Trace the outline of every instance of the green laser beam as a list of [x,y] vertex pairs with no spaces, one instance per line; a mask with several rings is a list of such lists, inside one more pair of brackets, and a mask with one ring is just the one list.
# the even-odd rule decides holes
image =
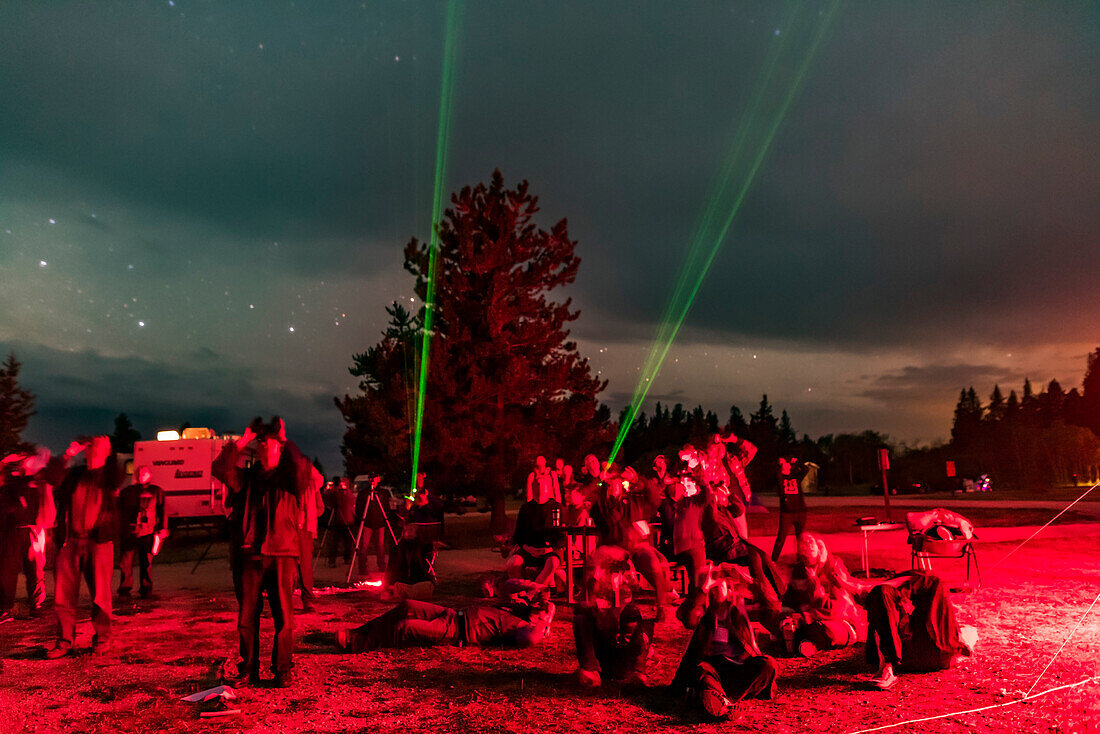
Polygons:
[[[697,245],[703,241],[700,233],[693,242],[665,317],[675,313],[674,318],[662,323],[651,349],[630,405],[625,414],[617,437],[606,464],[610,465],[617,456],[643,403],[649,392],[720,248],[733,223],[783,121],[830,26],[842,1],[834,0],[817,32],[781,102],[729,209],[690,287],[686,301],[681,298],[683,290],[692,279],[688,275],[690,265],[698,260]],[[707,232],[722,195],[732,182],[732,172],[744,141],[741,137],[751,119],[751,113],[741,128],[733,148],[736,152],[727,161],[718,189],[713,195],[697,232]],[[775,62],[772,58],[764,75],[765,85]]]
[[460,2],[456,0],[448,0],[446,14],[439,114],[437,128],[436,155],[432,210],[432,227],[429,242],[429,258],[425,302],[425,314],[422,333],[414,432],[412,446],[412,469],[409,498],[415,496],[419,466],[432,332],[436,302],[435,293],[438,263],[439,231],[445,193],[448,154],[457,49]]

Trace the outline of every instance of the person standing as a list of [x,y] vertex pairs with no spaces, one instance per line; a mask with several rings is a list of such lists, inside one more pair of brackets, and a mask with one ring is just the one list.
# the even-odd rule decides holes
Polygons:
[[76,615],[81,573],[93,599],[91,619],[94,630],[93,652],[102,653],[109,649],[112,615],[111,588],[114,554],[114,541],[120,535],[116,496],[119,482],[117,461],[113,454],[108,436],[100,435],[89,439],[74,441],[64,453],[66,464],[83,451],[86,464],[69,469],[56,492],[57,518],[55,541],[58,550],[55,569],[55,608],[58,625],[58,637],[54,646],[47,651],[47,658],[54,659],[69,655],[75,643]]
[[35,453],[10,455],[1,462],[5,468],[0,495],[0,572],[0,623],[11,620],[15,600],[19,571],[24,571],[30,617],[40,617],[46,599],[45,584],[45,561],[46,531],[53,526],[56,514],[52,489],[57,480],[53,476],[61,462],[56,459],[51,461],[49,450],[42,448]]
[[332,512],[331,524],[332,530],[332,540],[328,565],[331,569],[336,567],[336,557],[342,546],[343,559],[345,564],[351,563],[355,541],[355,526],[356,516],[355,512],[356,496],[347,477],[342,477],[337,485],[331,490],[327,499]]
[[532,501],[537,494],[546,494],[560,503],[563,499],[557,473],[550,469],[544,456],[537,456],[534,469],[529,473],[526,482],[526,502]]
[[362,532],[357,549],[358,570],[360,575],[366,576],[368,572],[368,558],[371,553],[375,555],[377,572],[384,575],[387,568],[388,547],[393,543],[389,521],[389,512],[392,495],[389,489],[381,485],[381,475],[375,475],[359,489],[356,500],[356,516],[362,519]]
[[780,503],[780,514],[777,535],[771,556],[773,561],[778,562],[787,538],[793,529],[797,542],[801,539],[805,531],[807,509],[801,481],[806,472],[805,468],[799,465],[796,457],[781,457],[778,461],[778,487]]
[[151,571],[153,557],[159,552],[160,544],[169,536],[164,491],[160,486],[151,483],[152,473],[148,466],[138,466],[134,472],[135,482],[120,491],[118,501],[121,533],[120,538],[120,564],[121,576],[118,592],[119,597],[129,597],[133,586],[133,566],[136,555],[139,565],[139,593],[142,598],[148,598],[152,592],[153,585]]
[[298,583],[301,589],[302,613],[314,612],[316,598],[313,587],[314,576],[313,571],[314,548],[320,516],[325,511],[320,489],[324,482],[323,476],[311,464],[308,471],[309,479],[306,483],[301,503],[301,519],[299,529]]
[[[239,570],[239,603],[238,628],[240,660],[235,670],[226,671],[223,676],[228,683],[238,686],[259,682],[259,632],[263,598],[266,593],[274,628],[271,669],[275,688],[288,685],[293,665],[294,626],[293,591],[298,572],[301,500],[312,477],[309,463],[297,448],[286,440],[285,425],[278,417],[266,425],[257,417],[236,441],[227,443],[213,464],[211,473],[228,487],[231,541],[236,545]],[[254,442],[258,460],[246,469],[238,465],[239,454]]]
[[[752,492],[746,472],[746,467],[751,463],[757,452],[757,447],[749,441],[738,437],[732,432],[725,437],[715,434],[714,441],[726,444],[725,468],[730,480],[730,493],[739,492],[737,500],[741,502],[746,510],[751,504]],[[736,523],[739,532],[743,539],[748,540],[749,536],[747,524],[747,515],[743,512],[737,519]]]

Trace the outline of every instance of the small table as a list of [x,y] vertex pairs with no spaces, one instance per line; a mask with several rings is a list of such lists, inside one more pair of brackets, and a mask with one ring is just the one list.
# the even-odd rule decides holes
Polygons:
[[869,561],[868,538],[870,534],[876,531],[901,529],[907,526],[900,523],[878,523],[873,525],[869,525],[859,526],[862,536],[862,549],[861,560],[865,578],[869,578]]
[[566,568],[567,602],[571,604],[575,602],[573,572],[575,567],[573,551],[575,547],[579,548],[581,557],[580,567],[583,571],[586,564],[588,548],[588,538],[595,538],[598,534],[598,530],[594,526],[584,525],[557,528],[566,535],[565,558]]

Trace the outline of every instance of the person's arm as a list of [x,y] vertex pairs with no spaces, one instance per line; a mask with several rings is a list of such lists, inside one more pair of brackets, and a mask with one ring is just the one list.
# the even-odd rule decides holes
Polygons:
[[212,476],[222,482],[233,493],[240,492],[243,486],[240,468],[238,466],[239,453],[256,437],[249,426],[239,438],[234,441],[226,443],[214,461],[211,468]]
[[558,476],[556,472],[551,472],[551,476],[553,481],[554,493],[554,499],[560,504],[563,502],[562,493],[560,484]]
[[168,519],[166,511],[166,495],[164,490],[160,486],[154,485],[156,489],[155,495],[156,509],[156,534],[160,536],[162,540],[167,537],[169,533],[168,526]]
[[742,465],[747,467],[751,462],[757,453],[757,447],[752,443],[745,439],[741,439],[738,448],[739,455]]
[[529,624],[517,630],[515,634],[516,645],[523,648],[532,646],[542,640],[549,631],[555,611],[555,606],[549,602],[547,610],[532,616]]
[[533,492],[534,472],[530,472],[527,477],[526,484],[526,502],[532,501],[533,497]]

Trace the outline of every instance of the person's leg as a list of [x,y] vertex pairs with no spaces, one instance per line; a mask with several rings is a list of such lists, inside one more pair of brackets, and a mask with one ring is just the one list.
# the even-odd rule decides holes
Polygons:
[[650,545],[639,545],[631,552],[631,558],[637,571],[654,587],[655,591],[658,618],[662,617],[666,607],[669,588],[667,561]]
[[316,599],[313,589],[314,584],[313,561],[314,535],[304,530],[299,530],[299,552],[297,577],[301,588],[302,611],[310,611],[314,606]]
[[384,574],[386,569],[387,561],[386,557],[387,537],[387,529],[383,526],[374,530],[372,537],[373,551],[376,558],[376,565],[379,573]]
[[357,556],[358,573],[362,576],[368,575],[369,571],[368,565],[369,555],[373,541],[378,532],[376,529],[372,529],[363,525],[362,532],[359,541]]
[[743,540],[748,540],[749,536],[748,532],[747,513],[743,512],[733,520],[734,525],[738,533]]
[[70,647],[75,643],[75,630],[76,610],[79,594],[80,560],[78,541],[70,538],[59,550],[55,562],[55,601],[54,606],[58,624],[58,645]]
[[775,691],[775,681],[778,670],[778,666],[775,660],[769,656],[756,656],[748,658],[741,664],[736,664],[726,661],[716,664],[727,698],[733,701],[749,699],[772,699]]
[[133,572],[134,558],[137,548],[136,538],[128,535],[123,535],[120,540],[120,559],[119,563],[120,571],[120,580],[117,593],[121,596],[129,596],[131,592],[133,584]]
[[264,558],[264,580],[263,585],[267,593],[274,629],[274,637],[272,649],[272,673],[277,676],[287,676],[293,667],[294,626],[293,591],[298,574],[298,559],[288,556]]
[[258,678],[259,670],[258,654],[259,648],[259,629],[263,595],[263,572],[262,563],[259,557],[241,554],[240,563],[241,591],[239,604],[238,625],[239,647],[241,660],[240,675],[247,675],[253,679]]
[[[429,619],[414,612],[414,616],[407,617],[399,623],[396,632],[396,643],[398,647],[425,646],[456,643],[459,639],[458,616],[455,610],[429,604],[425,606],[438,609]],[[424,604],[423,602],[413,602],[409,603]]]
[[857,642],[854,627],[842,621],[832,620],[823,620],[803,625],[796,633],[796,639],[807,640],[818,650],[838,649],[846,647]]
[[513,553],[506,561],[506,565],[505,570],[508,577],[513,579],[522,578],[525,565],[524,557],[519,553]]
[[136,550],[139,562],[139,593],[143,598],[147,597],[152,593],[153,585],[151,573],[151,569],[153,561],[153,546],[155,535],[151,534],[138,539]]
[[677,611],[677,617],[687,628],[692,629],[696,626],[703,613],[705,605],[705,594],[702,589],[706,578],[707,563],[704,546],[698,545],[675,556],[675,561],[683,565],[686,571],[689,583],[688,593],[686,598]]
[[804,534],[807,520],[807,512],[805,510],[794,513],[792,518],[796,540],[800,540],[803,535]]
[[23,545],[22,552],[24,573],[29,605],[32,616],[37,615],[43,607],[46,599],[45,584],[45,531],[31,528],[22,528]]
[[787,538],[793,528],[794,520],[791,512],[780,510],[779,522],[776,540],[772,552],[771,557],[773,561],[778,562]]
[[551,582],[561,564],[561,562],[557,555],[551,553],[546,556],[540,572],[534,582],[544,586]]
[[596,641],[598,633],[595,611],[588,607],[578,607],[575,612],[573,620],[573,630],[579,670],[600,673],[601,667],[596,651]]
[[107,645],[110,639],[112,615],[112,582],[114,563],[114,542],[89,543],[89,556],[86,568],[86,577],[93,602],[91,618],[94,631],[93,644],[97,646]]
[[14,605],[17,587],[20,558],[17,530],[10,531],[0,531],[0,614],[10,613]]
[[888,585],[880,585],[873,588],[867,595],[865,603],[868,623],[866,647],[866,659],[869,664],[877,669],[886,664],[897,665],[901,659],[902,647],[899,631],[900,615],[898,607],[900,595],[897,589]]
[[620,618],[620,633],[626,640],[626,645],[621,651],[622,658],[621,663],[627,675],[632,674],[644,676],[654,632],[654,621],[643,619],[635,606],[631,604],[627,606]]

